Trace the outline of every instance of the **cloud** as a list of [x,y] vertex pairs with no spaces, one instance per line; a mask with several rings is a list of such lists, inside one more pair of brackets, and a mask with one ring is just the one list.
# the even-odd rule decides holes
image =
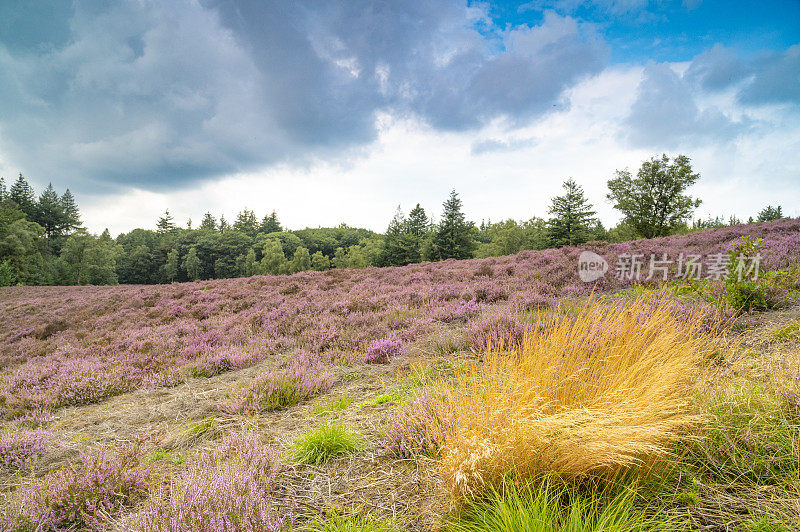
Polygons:
[[501,152],[511,152],[528,148],[535,146],[538,142],[533,138],[510,138],[505,140],[494,138],[489,138],[473,141],[470,151],[472,155],[481,155],[486,153]]
[[[515,127],[570,105],[564,91],[579,81],[602,70],[609,52],[603,42],[574,19],[549,12],[538,26],[495,28],[481,7],[467,7],[464,3],[416,1],[377,3],[364,0],[320,3],[313,9],[293,1],[176,0],[172,2],[80,2],[58,16],[48,18],[28,8],[29,2],[8,3],[1,14],[15,23],[0,27],[0,151],[6,164],[17,166],[34,180],[100,192],[130,186],[153,190],[185,186],[198,180],[277,164],[310,165],[315,161],[347,157],[375,141],[379,132],[378,115],[412,116],[440,131],[466,131],[500,119]],[[36,31],[36,22],[44,17],[48,31]]]
[[747,131],[751,124],[746,117],[739,121],[733,120],[716,106],[710,105],[702,109],[698,105],[689,83],[682,78],[666,63],[648,65],[644,70],[643,78],[638,87],[636,99],[632,105],[628,116],[623,122],[624,130],[622,135],[633,147],[646,147],[658,150],[694,146],[698,144],[725,143]]
[[737,100],[744,105],[791,104],[800,103],[800,44],[796,44],[783,51],[773,51],[763,52],[750,57],[742,57],[729,48],[718,44],[694,58],[685,73],[688,80],[710,91],[720,91],[731,88],[735,88]]

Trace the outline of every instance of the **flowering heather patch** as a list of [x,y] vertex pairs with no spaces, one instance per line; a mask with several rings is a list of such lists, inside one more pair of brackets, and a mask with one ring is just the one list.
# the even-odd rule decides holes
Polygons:
[[[615,244],[599,242],[579,248],[526,251],[506,257],[415,264],[398,268],[374,268],[303,272],[289,276],[260,276],[155,286],[79,287],[0,287],[0,416],[13,417],[37,409],[51,410],[66,405],[87,404],[144,387],[175,385],[188,376],[209,376],[300,351],[319,354],[365,352],[373,342],[394,334],[404,343],[435,332],[442,322],[475,319],[480,312],[499,312],[507,306],[532,310],[546,306],[562,295],[615,290],[633,285],[634,279],[617,279],[612,272],[595,284],[582,283],[577,274],[578,255],[589,248],[614,265],[620,254],[726,254],[735,240],[744,235],[763,238],[763,269],[786,268],[800,259],[800,219],[786,219],[775,222],[728,227],[685,235]],[[647,277],[648,264],[644,264],[642,276]]]
[[481,309],[481,305],[474,299],[470,299],[466,301],[457,300],[447,303],[443,306],[433,309],[431,313],[434,320],[446,323],[457,321],[466,320],[480,313]]
[[282,515],[274,509],[272,494],[281,469],[279,452],[275,448],[263,444],[254,432],[244,431],[227,435],[216,449],[204,455],[177,479],[173,479],[168,488],[152,496],[141,511],[127,520],[131,528],[145,532],[168,530],[175,532],[248,531],[276,532],[282,529],[289,515]]
[[443,436],[442,429],[447,420],[443,418],[443,405],[439,404],[430,394],[424,394],[411,401],[398,412],[394,421],[381,442],[383,449],[390,453],[403,458],[412,458],[419,455],[438,456]]
[[380,364],[389,362],[390,358],[394,356],[398,356],[404,353],[403,342],[394,334],[371,342],[364,357],[364,363]]
[[119,516],[125,508],[132,505],[146,492],[148,473],[139,469],[138,448],[130,447],[108,456],[103,448],[81,456],[80,464],[71,464],[44,477],[21,487],[14,495],[11,523],[4,523],[12,529],[29,529],[53,531],[63,531],[83,528],[94,530],[105,530],[108,524],[107,519]]
[[275,410],[281,407],[291,406],[314,396],[329,389],[333,384],[333,377],[322,366],[318,358],[312,355],[304,354],[295,357],[282,367],[268,370],[255,377],[250,383],[235,393],[223,408],[229,412],[251,413]]
[[24,430],[22,431],[9,431],[0,436],[0,468],[15,470],[20,468],[31,459],[44,454],[49,445],[49,433],[41,430],[30,431]]
[[468,344],[473,351],[480,352],[490,347],[504,346],[508,347],[518,344],[522,339],[526,330],[526,325],[515,313],[504,312],[493,314],[474,322],[469,326],[466,334]]

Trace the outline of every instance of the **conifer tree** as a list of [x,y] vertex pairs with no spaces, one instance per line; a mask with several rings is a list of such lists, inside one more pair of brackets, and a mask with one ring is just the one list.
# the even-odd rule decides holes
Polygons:
[[562,196],[554,197],[548,211],[552,216],[548,222],[548,237],[550,244],[554,247],[560,247],[565,245],[576,246],[592,239],[591,227],[597,222],[594,218],[595,213],[584,194],[582,187],[569,177],[562,185],[566,193]]
[[5,182],[4,178],[0,177],[0,204],[8,198],[8,191]]
[[80,212],[74,197],[70,190],[66,188],[66,190],[60,199],[61,208],[63,215],[63,226],[60,230],[65,234],[69,234],[80,228],[82,224],[80,217]]
[[47,188],[43,191],[39,198],[36,211],[35,221],[44,228],[46,237],[50,239],[60,234],[66,224],[66,219],[62,204],[58,195],[53,187],[51,182]]
[[227,221],[225,220],[224,213],[220,218],[218,226],[218,229],[220,233],[224,233],[225,231],[229,229],[229,225]]
[[257,220],[255,214],[252,210],[246,208],[238,214],[233,226],[234,230],[242,232],[252,237],[256,236],[257,228]]
[[283,228],[279,222],[276,211],[273,210],[270,214],[265,216],[262,221],[259,227],[258,232],[267,234],[275,232],[282,232]]
[[757,220],[759,222],[761,222],[777,220],[783,217],[782,206],[773,207],[771,206],[767,206],[759,212]]
[[25,214],[29,221],[34,221],[36,213],[36,202],[35,193],[30,184],[26,181],[21,172],[17,179],[11,187],[9,191],[9,199],[15,202],[23,213]]
[[162,234],[174,232],[177,228],[171,215],[168,209],[166,209],[164,215],[160,217],[157,223],[157,231]]
[[452,190],[448,199],[444,202],[442,219],[433,238],[433,242],[441,259],[446,259],[450,258],[463,259],[471,258],[476,247],[476,243],[473,238],[474,224],[465,220],[465,216],[461,210],[462,204],[455,190]]
[[206,212],[203,217],[200,224],[199,228],[200,230],[217,231],[217,222],[214,216],[210,212]]

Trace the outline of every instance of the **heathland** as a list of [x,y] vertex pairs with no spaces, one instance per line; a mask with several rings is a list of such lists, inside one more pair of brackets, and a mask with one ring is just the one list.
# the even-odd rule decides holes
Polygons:
[[[781,220],[622,243],[597,242],[484,259],[452,260],[395,267],[327,270],[146,286],[0,287],[0,438],[1,526],[11,530],[117,529],[122,530],[796,530],[800,517],[800,308],[800,219]],[[579,255],[588,249],[606,259],[610,270],[595,282],[583,282],[578,275]],[[692,255],[701,270],[678,271]],[[639,255],[641,271],[628,266]]]

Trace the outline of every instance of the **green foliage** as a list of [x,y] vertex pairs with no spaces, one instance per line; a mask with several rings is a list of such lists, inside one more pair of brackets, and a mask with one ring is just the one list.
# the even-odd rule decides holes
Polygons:
[[624,216],[626,222],[640,237],[649,238],[667,236],[688,220],[701,201],[684,194],[685,190],[696,182],[700,177],[698,173],[693,173],[689,157],[680,155],[671,160],[665,153],[661,158],[653,157],[642,164],[634,179],[629,170],[616,170],[616,177],[608,182],[609,192],[607,197]]
[[454,189],[443,205],[442,219],[438,225],[432,239],[432,245],[429,251],[431,255],[443,260],[448,258],[463,259],[472,258],[475,249],[477,244],[474,238],[475,228],[473,223],[467,221],[461,209],[462,203]]
[[635,532],[680,530],[666,518],[642,514],[635,506],[635,491],[624,490],[617,494],[597,492],[586,494],[575,488],[563,486],[545,481],[536,485],[519,487],[509,484],[501,492],[492,491],[482,500],[468,503],[464,509],[447,523],[448,530],[455,532],[515,532],[519,531],[534,532]]
[[192,246],[186,256],[183,264],[184,268],[187,273],[188,279],[193,281],[199,279],[200,275],[200,261],[198,257],[196,247]]
[[330,259],[319,251],[316,251],[311,257],[311,269],[318,271],[324,271],[330,269],[331,265]]
[[418,203],[406,219],[399,206],[387,229],[377,261],[378,265],[385,266],[400,266],[421,261],[423,242],[426,235],[429,230],[429,225],[427,217],[423,208]]
[[264,216],[260,225],[258,229],[258,232],[266,234],[272,233],[279,232],[283,231],[278,219],[276,211],[273,210],[269,215]]
[[36,214],[36,200],[35,193],[30,184],[26,181],[21,173],[20,173],[17,179],[11,187],[8,194],[9,199],[16,204],[29,220],[33,221]]
[[66,281],[70,284],[117,284],[116,261],[122,252],[122,247],[109,240],[97,237],[85,231],[79,231],[68,238],[61,252],[60,261],[65,267]]
[[180,261],[179,253],[177,249],[172,249],[167,255],[167,261],[164,267],[165,275],[167,281],[172,282],[177,278]]
[[295,442],[294,459],[299,462],[313,464],[320,464],[332,458],[353,452],[364,446],[364,439],[360,434],[344,426],[341,422],[335,423],[322,422],[316,427],[306,432]]
[[211,231],[217,231],[217,222],[213,215],[209,212],[206,212],[204,215],[199,228],[200,230]]
[[308,249],[304,247],[300,247],[296,250],[290,265],[291,272],[299,272],[309,270],[311,269],[311,258]]
[[169,212],[169,209],[166,209],[164,215],[158,219],[157,224],[157,231],[160,233],[171,233],[176,231],[177,227],[174,222],[173,218]]
[[576,246],[584,243],[593,238],[591,227],[596,225],[595,212],[585,196],[583,188],[570,178],[562,184],[566,194],[562,196],[553,197],[551,206],[547,212],[553,216],[547,221],[548,227],[547,233],[550,244],[554,247],[568,246]]
[[9,260],[5,260],[0,263],[0,287],[7,286],[13,286],[16,282],[16,278],[13,271],[11,264]]
[[262,272],[272,274],[281,274],[286,272],[287,262],[281,243],[276,239],[270,239],[265,242],[262,251],[262,255],[261,266]]
[[755,270],[751,276],[747,276],[747,262],[760,255],[762,244],[762,239],[756,239],[746,236],[733,243],[729,252],[728,273],[726,277],[726,297],[727,303],[740,312],[748,312],[756,310],[767,310],[776,306],[780,299],[781,290],[776,281],[777,274],[773,272],[762,274]]
[[258,229],[258,224],[255,213],[251,210],[246,208],[237,215],[237,217],[232,227],[235,230],[243,233],[251,237],[255,237]]
[[759,212],[757,219],[758,222],[774,221],[783,218],[782,206],[775,207],[771,206],[767,206]]

